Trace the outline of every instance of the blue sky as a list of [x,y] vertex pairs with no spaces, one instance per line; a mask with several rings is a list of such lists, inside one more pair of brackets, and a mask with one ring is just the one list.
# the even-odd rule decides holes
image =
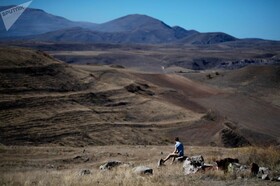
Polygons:
[[[97,23],[101,23],[123,16],[130,14],[145,14],[163,21],[167,24],[173,26],[178,25],[188,29],[194,29],[201,32],[212,32],[219,31],[227,33],[239,38],[262,38],[267,39],[280,40],[280,0],[33,0],[30,7],[42,9],[52,14],[62,16],[68,19],[76,21],[85,21]],[[0,0],[0,5],[21,4],[29,0]]]

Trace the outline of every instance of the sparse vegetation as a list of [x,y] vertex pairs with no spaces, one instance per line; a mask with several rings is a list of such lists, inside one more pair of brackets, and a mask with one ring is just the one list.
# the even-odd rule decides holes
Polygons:
[[280,148],[278,147],[271,146],[267,147],[257,147],[251,146],[253,147],[242,148],[238,150],[239,156],[238,158],[242,161],[240,162],[247,164],[256,163],[260,166],[268,167],[273,170],[280,172]]
[[206,75],[207,79],[212,79],[214,77],[210,74],[208,74]]
[[216,112],[212,110],[208,110],[207,112],[202,118],[209,121],[213,121],[217,120],[217,116],[218,117]]
[[[121,66],[99,65],[67,65],[41,52],[37,52],[29,49],[9,48],[0,48],[0,76],[3,82],[0,88],[1,98],[0,103],[1,129],[0,154],[0,185],[213,185],[217,184],[246,185],[257,185],[262,183],[252,178],[247,173],[237,174],[230,172],[226,174],[221,171],[200,172],[194,175],[184,175],[181,164],[170,165],[157,169],[157,161],[169,153],[173,146],[159,146],[169,144],[171,136],[182,136],[183,142],[186,146],[186,155],[202,155],[208,164],[220,159],[228,157],[239,159],[241,164],[247,164],[256,163],[260,166],[265,166],[274,171],[280,171],[280,150],[276,147],[260,148],[262,147],[224,148],[220,146],[233,147],[258,144],[267,144],[272,141],[278,144],[279,129],[279,108],[270,103],[259,100],[257,96],[246,89],[244,85],[254,86],[259,85],[269,88],[263,91],[263,95],[271,90],[278,91],[278,80],[271,85],[267,84],[268,80],[277,79],[279,72],[272,68],[252,68],[241,70],[228,74],[223,71],[215,72],[208,74],[197,72],[201,79],[214,85],[218,85],[225,79],[229,82],[223,87],[212,87],[181,76],[190,73],[174,74],[157,74],[141,73],[121,68],[127,64],[120,63]],[[111,159],[118,159],[123,162],[128,162],[131,167],[118,168],[103,172],[98,169],[100,164]],[[133,166],[146,165],[154,168],[154,175],[136,176],[132,171]],[[139,50],[138,55],[154,56],[151,46],[151,51]],[[87,175],[80,174],[84,168],[90,170],[91,174]],[[158,55],[165,52],[163,48],[157,48]],[[193,145],[211,145],[214,147],[188,146]],[[237,79],[241,81],[233,84],[228,83]],[[266,75],[254,78],[266,71]],[[279,101],[279,93],[273,98]],[[27,145],[25,146],[8,146],[10,145]],[[245,91],[246,95],[237,91]],[[250,130],[254,127],[259,131]]]
[[[200,172],[192,175],[184,175],[181,163],[170,165],[169,164],[159,169],[157,167],[157,159],[166,154],[173,147],[169,146],[108,146],[87,148],[85,154],[94,154],[95,159],[88,162],[73,162],[59,161],[84,150],[81,148],[31,147],[28,151],[27,147],[7,147],[1,146],[2,150],[0,155],[9,154],[9,157],[0,160],[2,166],[0,180],[0,185],[94,185],[142,185],[146,186],[161,185],[165,186],[170,185],[222,185],[226,184],[237,185],[263,185],[262,180],[258,180],[251,177],[250,172],[240,174],[230,173],[225,173],[221,171]],[[191,148],[191,154],[200,154],[204,156],[206,162],[211,163],[216,159],[227,157],[239,158],[241,164],[249,165],[251,162],[255,162],[261,166],[266,166],[275,171],[279,171],[280,165],[280,150],[276,147],[261,148],[257,147],[250,147],[231,149],[214,147],[186,147],[188,154]],[[127,158],[122,160],[129,162],[133,165],[145,165],[154,169],[154,175],[137,175],[132,171],[132,167],[122,167],[114,168],[109,171],[102,171],[97,168],[104,160],[103,153],[112,154],[113,157],[106,158],[121,158],[125,151],[127,154]],[[43,154],[51,162],[66,166],[60,170],[56,169],[50,167],[46,168],[35,168],[46,164],[45,159],[40,158]],[[92,172],[88,175],[81,175],[81,170],[86,167]],[[14,161],[15,165],[11,164],[7,168],[8,162]],[[158,149],[163,150],[163,154],[157,153]],[[10,155],[16,151],[17,155]],[[33,169],[27,168],[31,166],[35,166]],[[121,148],[122,153],[117,153]],[[53,167],[59,167],[57,164]],[[22,168],[19,164],[23,164]],[[273,185],[275,183],[269,182]]]

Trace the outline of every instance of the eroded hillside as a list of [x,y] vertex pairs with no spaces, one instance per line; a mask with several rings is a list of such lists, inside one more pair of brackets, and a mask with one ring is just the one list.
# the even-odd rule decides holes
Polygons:
[[13,49],[1,49],[1,109],[0,113],[1,117],[1,143],[6,144],[43,144],[50,143],[76,145],[127,144],[161,144],[166,143],[167,137],[165,131],[161,132],[161,126],[180,123],[190,122],[199,120],[203,113],[199,113],[195,112],[190,109],[183,109],[179,106],[165,101],[158,96],[163,90],[140,79],[134,79],[130,74],[123,71],[105,67],[82,67],[70,66],[54,59],[43,52],[11,48]]
[[[166,144],[176,136],[180,136],[185,144],[199,145],[242,146],[254,144],[278,144],[279,126],[276,121],[280,121],[279,108],[267,104],[242,97],[222,87],[214,87],[174,74],[153,74],[141,73],[121,68],[98,65],[69,65],[50,56],[43,52],[20,48],[0,48],[0,74],[1,80],[0,95],[0,128],[1,132],[0,143],[7,145],[48,145],[53,144],[77,146],[117,144]],[[250,112],[239,112],[239,107],[243,102],[252,106],[244,108]],[[264,125],[263,121],[252,115],[257,115],[264,118],[269,117],[268,123]],[[256,111],[255,106],[260,107]]]

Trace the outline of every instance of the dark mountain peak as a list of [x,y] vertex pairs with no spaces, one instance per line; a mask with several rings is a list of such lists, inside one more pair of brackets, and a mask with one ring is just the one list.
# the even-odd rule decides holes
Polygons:
[[165,29],[172,29],[172,28],[163,22],[150,16],[138,14],[129,14],[131,15],[124,16],[102,24],[95,28],[95,30],[106,32],[127,32],[139,30],[139,29],[147,31]]
[[173,26],[172,28],[175,30],[187,30],[179,26]]
[[[200,33],[194,30],[187,30],[178,26],[171,27],[162,21],[147,15],[137,14],[132,14],[124,16],[102,24],[97,24],[85,22],[77,22],[71,21],[63,17],[53,15],[39,9],[27,8],[27,10],[22,14],[9,31],[6,31],[3,24],[0,24],[0,38],[16,38],[30,40],[61,42],[88,42],[95,43],[93,42],[108,43],[143,43],[147,44],[168,43],[178,43],[201,44],[210,44],[237,40],[233,37],[223,33]],[[0,11],[11,7],[13,6],[1,6]]]
[[141,22],[162,22],[159,20],[154,18],[147,15],[141,14],[131,14],[124,16],[113,20],[105,23],[103,24],[115,22],[116,23],[121,23],[125,22],[125,23],[134,21]]
[[181,39],[197,33],[200,33],[194,30],[187,30],[179,26],[173,26],[172,29],[174,30],[174,34],[177,39]]
[[238,40],[238,39],[232,36],[222,32],[210,32],[208,33],[198,33],[194,34],[189,37],[187,37],[183,38],[180,42],[182,43],[195,44],[213,44],[225,42],[231,41],[235,41]]
[[209,39],[215,39],[216,42],[220,42],[233,41],[237,40],[238,39],[228,34],[221,32],[213,32],[211,33],[205,33],[209,35],[210,35],[211,38]]
[[[63,17],[58,16],[50,14],[44,11],[44,10],[32,8],[27,8],[24,12],[12,26],[8,32],[4,27],[4,24],[0,24],[0,33],[1,37],[13,37],[24,36],[42,34],[47,32],[59,30],[67,28],[76,27],[78,26],[90,28],[96,24],[91,23],[77,22],[71,21]],[[0,11],[10,8],[17,5],[13,5],[9,6],[2,6],[0,7]]]
[[135,19],[133,20],[138,19],[155,19],[150,16],[143,14],[128,14],[128,15],[120,17],[120,18],[115,19],[115,20],[130,19]]
[[185,28],[178,26],[173,26],[172,29],[178,31],[188,31],[188,32],[190,31],[195,32],[199,32],[195,30],[186,30]]

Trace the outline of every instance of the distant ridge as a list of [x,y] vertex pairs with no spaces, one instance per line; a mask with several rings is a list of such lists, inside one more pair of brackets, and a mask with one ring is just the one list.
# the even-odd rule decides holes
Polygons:
[[[194,30],[187,30],[179,26],[172,27],[162,21],[146,15],[137,14],[133,14],[125,16],[100,24],[81,22],[77,22],[71,21],[62,17],[53,15],[39,9],[28,8],[8,32],[5,31],[4,24],[0,25],[0,34],[2,39],[9,40],[14,39],[38,41],[61,42],[74,42],[81,43],[79,42],[94,43],[129,43],[152,44],[170,43],[172,44],[176,43],[185,44],[213,44],[239,40],[238,39],[225,33],[218,32],[214,33],[200,33]],[[0,11],[9,8],[10,6],[0,7]]]
[[[92,27],[96,24],[92,23],[82,22],[77,22],[71,21],[63,17],[53,15],[46,12],[44,10],[31,8],[27,8],[25,12],[24,12],[10,29],[8,32],[5,29],[3,22],[1,20],[0,27],[0,38],[5,37],[16,37],[41,34],[52,31],[68,28],[80,26],[85,28]],[[14,5],[12,6],[0,6],[0,11],[13,7]]]

